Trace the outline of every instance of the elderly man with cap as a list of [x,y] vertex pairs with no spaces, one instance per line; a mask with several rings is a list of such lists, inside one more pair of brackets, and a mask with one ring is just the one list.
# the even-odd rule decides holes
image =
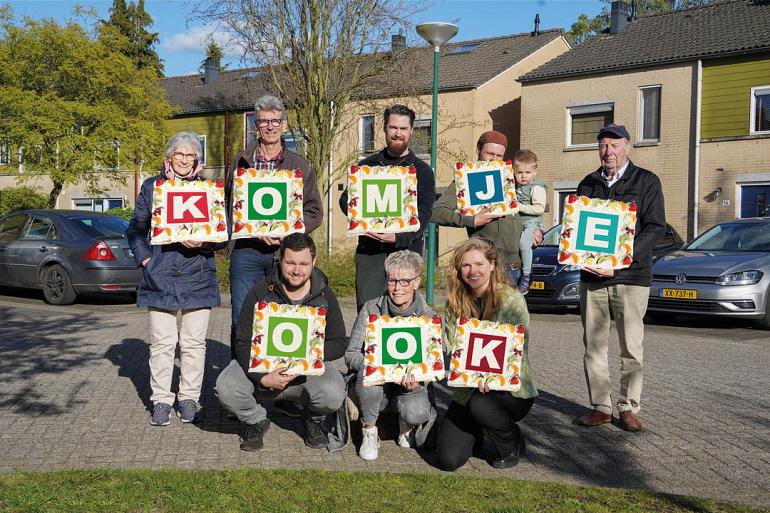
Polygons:
[[640,408],[644,329],[643,318],[646,312],[652,273],[652,251],[656,241],[664,235],[666,223],[663,194],[660,179],[652,172],[634,165],[628,158],[631,146],[629,133],[623,125],[610,124],[600,130],[597,137],[601,167],[584,178],[577,187],[577,194],[589,197],[636,203],[637,217],[633,249],[633,261],[629,268],[618,270],[584,267],[581,273],[581,289],[580,306],[584,332],[583,339],[585,348],[584,365],[589,397],[594,411],[575,420],[575,424],[592,427],[612,422],[611,386],[607,355],[611,319],[615,319],[619,342],[621,359],[620,390],[616,403],[619,414],[619,427],[629,431],[640,431],[642,426],[636,415]]
[[[469,237],[482,237],[493,241],[498,250],[499,260],[503,266],[508,281],[515,289],[521,274],[521,259],[519,249],[519,241],[522,229],[522,225],[518,215],[501,216],[484,213],[480,213],[473,216],[459,214],[456,210],[457,198],[456,185],[453,180],[446,190],[433,206],[432,222],[442,226],[466,228]],[[483,133],[478,140],[476,149],[478,160],[503,160],[507,145],[507,137],[501,132],[491,130]],[[542,234],[538,232],[535,236],[535,246],[542,240]]]

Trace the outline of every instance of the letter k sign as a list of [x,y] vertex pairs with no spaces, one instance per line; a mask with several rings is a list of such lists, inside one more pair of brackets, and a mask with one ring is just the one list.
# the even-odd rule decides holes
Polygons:
[[507,337],[483,333],[469,333],[467,359],[465,367],[468,370],[502,374],[505,354]]
[[170,224],[204,222],[209,222],[209,217],[207,195],[205,191],[195,191],[175,192],[169,191],[167,195],[168,213],[167,222]]

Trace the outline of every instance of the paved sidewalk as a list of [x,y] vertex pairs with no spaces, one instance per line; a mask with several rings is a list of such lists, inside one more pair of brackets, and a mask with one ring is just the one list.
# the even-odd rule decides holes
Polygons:
[[[208,336],[203,423],[184,426],[175,419],[169,427],[151,427],[148,422],[149,397],[147,312],[125,305],[85,304],[54,308],[35,300],[18,300],[2,295],[0,307],[0,472],[73,468],[152,468],[167,467],[218,469],[243,467],[286,468],[305,466],[339,470],[440,472],[431,465],[431,457],[398,448],[393,440],[384,440],[379,460],[366,463],[357,456],[353,445],[336,454],[307,449],[302,442],[303,428],[298,421],[272,414],[276,427],[267,434],[265,449],[255,454],[239,451],[236,423],[226,418],[211,390],[217,374],[228,362],[229,308],[214,309]],[[770,359],[770,334],[747,326],[707,325],[649,326],[645,343],[646,369],[641,418],[647,430],[630,434],[610,425],[591,429],[571,425],[572,418],[584,412],[587,401],[582,366],[582,347],[579,317],[573,314],[536,313],[532,315],[532,364],[541,394],[522,426],[528,442],[528,454],[518,467],[498,472],[482,460],[473,459],[457,474],[495,476],[634,488],[708,497],[770,507],[770,400],[768,396],[768,363]],[[617,342],[610,344],[613,380],[616,384],[619,365]],[[353,302],[342,301],[348,330],[354,318]]]

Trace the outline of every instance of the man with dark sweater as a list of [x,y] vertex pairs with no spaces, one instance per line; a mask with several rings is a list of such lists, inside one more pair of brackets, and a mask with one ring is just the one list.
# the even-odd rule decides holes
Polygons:
[[284,304],[303,305],[326,309],[326,324],[324,346],[324,362],[330,362],[341,357],[347,348],[347,339],[343,317],[335,295],[328,285],[325,275],[315,267],[316,248],[311,238],[307,234],[296,233],[283,238],[280,245],[278,271],[253,287],[246,297],[237,325],[235,345],[236,358],[219,375],[216,382],[216,394],[223,407],[234,414],[242,423],[241,450],[254,451],[262,448],[264,435],[270,426],[265,410],[257,400],[289,401],[301,406],[304,413],[306,430],[305,444],[312,448],[325,448],[328,440],[323,424],[326,415],[338,410],[345,399],[346,389],[342,374],[331,365],[326,365],[324,374],[316,376],[303,376],[284,374],[285,368],[278,368],[266,374],[248,372],[253,332],[255,305],[260,301]]
[[628,158],[631,146],[629,133],[623,125],[610,124],[599,130],[598,145],[601,167],[584,178],[578,186],[576,193],[587,197],[636,203],[637,217],[633,248],[633,261],[629,268],[615,270],[585,266],[581,273],[581,291],[580,304],[584,333],[584,364],[590,402],[594,408],[592,412],[577,419],[575,423],[585,426],[595,426],[612,422],[611,387],[607,356],[611,319],[615,319],[620,346],[621,360],[620,393],[616,401],[621,428],[630,431],[639,431],[642,426],[636,415],[639,411],[642,383],[643,344],[644,330],[643,318],[646,312],[652,273],[652,252],[657,240],[663,236],[666,224],[663,192],[659,178],[652,172],[634,165]]
[[[378,166],[415,166],[417,173],[417,195],[420,230],[416,232],[398,233],[378,233],[370,232],[359,237],[355,255],[356,273],[356,299],[358,311],[369,300],[382,296],[386,289],[386,276],[384,262],[388,255],[398,250],[410,250],[422,255],[424,248],[424,234],[427,230],[435,198],[435,179],[433,171],[430,166],[416,156],[409,148],[410,139],[413,133],[416,112],[403,105],[395,105],[384,110],[384,129],[386,146],[383,150],[360,161],[359,165]],[[348,213],[348,195],[347,190],[340,197],[339,203],[344,215]]]

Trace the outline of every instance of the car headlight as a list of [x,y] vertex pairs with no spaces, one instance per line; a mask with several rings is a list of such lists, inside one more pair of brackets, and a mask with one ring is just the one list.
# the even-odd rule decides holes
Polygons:
[[718,277],[715,281],[716,284],[721,285],[751,285],[760,281],[763,275],[762,271],[754,270],[748,270],[750,271],[745,271],[728,274]]
[[569,272],[578,271],[582,268],[581,267],[577,265],[565,265],[560,268],[558,272]]

